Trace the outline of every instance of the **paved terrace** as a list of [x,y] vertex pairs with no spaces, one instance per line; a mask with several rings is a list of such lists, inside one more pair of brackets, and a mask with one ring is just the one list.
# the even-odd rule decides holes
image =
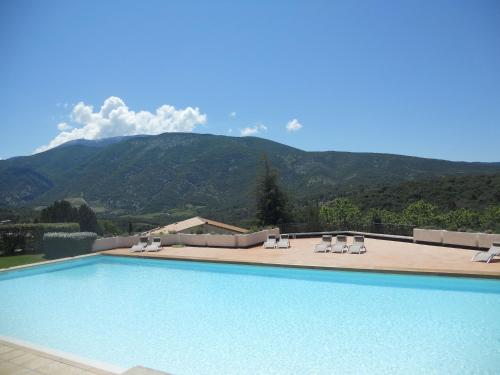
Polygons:
[[27,375],[31,374],[66,375],[114,375],[114,373],[101,370],[96,368],[72,361],[43,352],[31,349],[26,347],[13,344],[0,340],[0,374],[4,375],[13,374],[23,374]]
[[0,375],[98,375],[170,375],[164,372],[157,371],[139,366],[130,369],[124,372],[108,371],[80,362],[75,361],[61,356],[55,355],[43,350],[37,350],[33,348],[22,345],[15,344],[0,339]]
[[[402,272],[444,274],[491,277],[500,277],[500,258],[495,259],[488,264],[475,262],[471,262],[471,258],[476,251],[457,248],[453,248],[367,238],[365,242],[368,251],[364,254],[313,253],[314,244],[319,242],[320,238],[302,238],[290,240],[291,249],[265,249],[261,246],[244,249],[197,247],[164,247],[160,252],[131,253],[129,249],[118,249],[103,251],[102,254],[172,259],[263,264],[303,267],[313,267],[341,269]],[[348,237],[348,244],[352,243],[352,237]]]

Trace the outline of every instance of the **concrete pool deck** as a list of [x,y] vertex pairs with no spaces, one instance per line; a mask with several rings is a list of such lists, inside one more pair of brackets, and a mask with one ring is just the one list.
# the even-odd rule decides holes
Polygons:
[[[290,240],[291,247],[287,249],[264,249],[261,245],[246,249],[199,247],[164,247],[160,252],[151,252],[133,253],[128,249],[114,249],[101,252],[106,255],[141,257],[153,258],[206,261],[285,266],[372,271],[385,272],[399,272],[422,273],[475,277],[473,276],[500,278],[500,258],[493,259],[489,264],[477,262],[471,262],[471,257],[478,251],[457,248],[419,244],[405,242],[366,238],[365,243],[368,252],[364,254],[313,253],[314,244],[319,242],[320,238],[300,238]],[[348,244],[352,243],[352,237],[348,237]]]
[[0,375],[20,374],[31,375],[37,374],[64,375],[114,375],[118,373],[111,372],[100,369],[78,362],[74,361],[42,351],[33,349],[26,346],[14,344],[0,339]]
[[90,365],[85,361],[69,359],[64,355],[57,355],[55,351],[42,348],[38,349],[32,345],[15,343],[6,340],[0,339],[0,375],[38,375],[42,374],[49,375],[169,375],[168,373],[139,366],[134,367],[125,371],[117,370],[109,371]]

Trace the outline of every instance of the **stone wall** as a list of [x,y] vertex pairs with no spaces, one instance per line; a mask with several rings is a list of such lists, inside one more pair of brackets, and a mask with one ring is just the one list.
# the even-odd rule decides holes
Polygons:
[[109,237],[98,239],[95,241],[93,246],[92,251],[96,252],[97,251],[107,250],[117,248],[130,247],[138,243],[139,239],[139,235],[135,236],[123,236]]
[[[161,235],[161,241],[163,246],[169,246],[179,244],[189,246],[212,247],[237,248],[247,248],[264,242],[269,234],[279,235],[279,228],[274,228],[253,233],[232,235],[228,234],[190,234],[182,233]],[[103,238],[95,241],[92,251],[99,251],[108,250],[116,248],[128,248],[138,243],[140,235],[134,236],[122,236]]]
[[442,230],[419,229],[415,228],[413,233],[414,241],[415,242],[438,244],[454,246],[478,248],[489,248],[493,242],[500,242],[500,234],[473,233],[465,232],[458,232]]

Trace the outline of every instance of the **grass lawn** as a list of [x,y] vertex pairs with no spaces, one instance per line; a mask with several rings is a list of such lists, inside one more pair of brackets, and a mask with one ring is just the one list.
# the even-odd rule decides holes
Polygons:
[[2,256],[0,256],[0,269],[5,268],[26,264],[34,263],[39,262],[44,260],[43,258],[44,254],[23,254],[25,255]]

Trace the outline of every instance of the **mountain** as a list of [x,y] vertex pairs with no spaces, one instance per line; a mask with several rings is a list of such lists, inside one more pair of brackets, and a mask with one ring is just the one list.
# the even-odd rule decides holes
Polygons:
[[401,182],[449,176],[500,173],[500,163],[478,163],[456,162],[388,154],[337,152],[307,152],[268,140],[255,137],[233,137],[203,134],[181,133],[167,133],[155,136],[138,136],[100,141],[74,141],[42,153],[0,161],[0,206],[35,206],[48,204],[57,199],[68,197],[81,197],[94,206],[100,206],[116,213],[141,213],[166,212],[175,208],[196,207],[223,212],[232,211],[241,217],[251,212],[254,201],[255,178],[261,166],[262,155],[266,154],[272,167],[279,170],[283,186],[299,201],[330,196],[337,191],[346,191],[359,186],[393,185]]
[[129,139],[147,137],[150,135],[134,135],[132,136],[120,136],[105,138],[104,139],[92,140],[80,139],[69,141],[59,146],[60,147],[64,147],[78,145],[82,145],[84,146],[100,148],[116,143]]

